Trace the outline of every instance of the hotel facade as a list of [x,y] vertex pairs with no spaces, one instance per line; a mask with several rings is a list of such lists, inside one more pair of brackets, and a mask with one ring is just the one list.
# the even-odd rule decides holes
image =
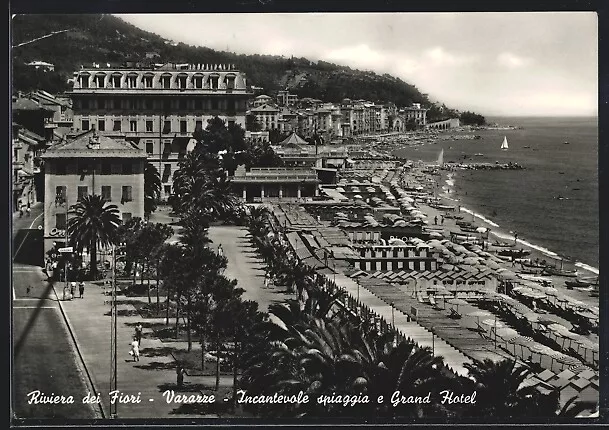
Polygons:
[[198,128],[206,129],[208,119],[218,116],[228,124],[237,124],[246,129],[245,117],[247,101],[252,95],[248,90],[245,75],[232,64],[170,64],[146,67],[118,68],[92,68],[80,70],[74,73],[73,88],[71,92],[74,130],[78,133],[93,129],[108,137],[132,142],[146,152],[148,159],[159,171],[162,183],[160,200],[166,200],[172,193],[172,177],[180,162],[194,145],[193,132]]

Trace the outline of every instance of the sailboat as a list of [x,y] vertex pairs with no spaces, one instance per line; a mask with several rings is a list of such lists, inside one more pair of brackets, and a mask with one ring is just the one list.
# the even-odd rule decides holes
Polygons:
[[500,148],[503,150],[508,150],[508,143],[507,138],[508,137],[504,136],[504,139],[502,143]]
[[443,165],[443,158],[444,150],[442,149],[438,157],[437,162],[438,166],[442,167]]

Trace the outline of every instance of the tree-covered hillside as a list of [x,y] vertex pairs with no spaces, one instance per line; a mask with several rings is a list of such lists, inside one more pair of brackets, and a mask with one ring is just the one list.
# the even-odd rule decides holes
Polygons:
[[[407,106],[414,102],[430,106],[429,99],[414,86],[387,74],[381,75],[321,61],[314,62],[301,58],[261,55],[243,55],[173,42],[138,28],[110,15],[16,15],[12,21],[13,47],[56,31],[69,30],[13,49],[13,87],[17,90],[27,91],[38,88],[56,93],[69,89],[67,81],[82,65],[89,66],[93,63],[119,65],[127,61],[146,61],[146,53],[159,53],[153,62],[202,63],[233,63],[246,73],[250,85],[264,88],[264,92],[271,94],[285,88],[301,97],[311,97],[332,102],[338,102],[345,98],[369,100],[375,102],[392,102],[399,106]],[[40,72],[24,65],[33,60],[46,61],[55,64],[55,72]],[[432,120],[439,117],[430,111]]]

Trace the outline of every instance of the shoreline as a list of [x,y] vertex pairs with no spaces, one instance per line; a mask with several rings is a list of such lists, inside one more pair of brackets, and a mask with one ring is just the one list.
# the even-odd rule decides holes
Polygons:
[[[530,242],[525,239],[518,238],[517,243],[529,249],[532,253],[535,252],[558,262],[562,259],[566,265],[572,265],[576,268],[589,273],[583,273],[580,275],[589,276],[599,276],[599,269],[595,267],[579,261],[575,258],[567,256],[563,256],[541,245]],[[469,214],[485,227],[490,228],[490,234],[500,240],[506,241],[514,241],[514,236],[492,220],[477,212],[475,208],[471,208],[460,206],[461,211]],[[444,183],[443,189],[451,191],[447,194],[445,191],[437,196],[443,199],[455,203],[461,202],[458,195],[453,188],[457,177],[451,172],[445,176],[441,175]],[[455,198],[448,195],[454,193]]]

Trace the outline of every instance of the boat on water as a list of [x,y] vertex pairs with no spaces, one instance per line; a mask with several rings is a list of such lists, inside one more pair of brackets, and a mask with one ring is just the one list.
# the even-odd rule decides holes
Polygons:
[[528,146],[524,146],[522,147],[528,149],[531,147],[527,145]]
[[525,249],[506,249],[498,251],[498,256],[510,257],[515,259],[525,257],[529,255],[530,255],[530,251]]
[[485,155],[481,153],[476,153],[475,156],[480,156],[478,157]]
[[553,267],[549,266],[551,267],[548,267],[544,268],[543,273],[544,274],[552,276],[577,277],[577,272],[574,270],[566,270]]
[[566,145],[571,144],[567,141],[562,142]]
[[514,242],[504,242],[496,241],[491,244],[491,245],[497,247],[511,247],[515,246]]
[[504,150],[508,150],[509,149],[508,144],[507,138],[508,137],[504,136],[504,139],[501,145],[500,149]]

